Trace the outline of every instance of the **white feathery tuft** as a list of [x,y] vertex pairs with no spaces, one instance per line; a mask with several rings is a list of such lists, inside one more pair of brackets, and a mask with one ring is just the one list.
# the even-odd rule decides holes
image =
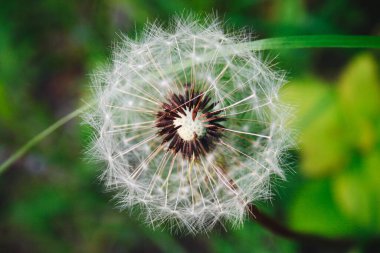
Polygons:
[[[139,41],[126,38],[115,48],[111,64],[94,74],[93,97],[97,103],[85,117],[86,122],[95,129],[96,135],[89,151],[93,158],[104,161],[106,165],[101,176],[107,189],[115,191],[121,209],[138,207],[147,223],[154,227],[164,225],[173,230],[192,233],[207,232],[216,224],[240,226],[247,212],[246,204],[271,197],[270,180],[273,175],[285,177],[280,162],[284,150],[288,148],[290,137],[285,125],[289,109],[279,102],[278,93],[284,82],[284,75],[273,71],[255,52],[240,49],[236,44],[249,41],[241,35],[226,34],[218,20],[210,17],[203,23],[192,16],[185,18],[177,18],[167,30],[156,24],[147,25]],[[210,150],[200,155],[193,153],[190,159],[168,147],[169,142],[163,142],[163,136],[158,134],[157,115],[172,94],[184,94],[189,84],[202,94],[210,97],[215,104],[211,111],[221,111],[219,116],[223,117],[221,133]],[[194,126],[189,127],[181,134],[189,141],[193,127],[199,129],[198,135],[205,131],[201,116]],[[188,114],[175,125],[179,127],[192,119]]]

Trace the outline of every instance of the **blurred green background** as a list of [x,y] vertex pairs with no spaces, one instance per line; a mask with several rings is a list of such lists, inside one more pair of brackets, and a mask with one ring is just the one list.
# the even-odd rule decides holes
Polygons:
[[[0,252],[267,252],[380,252],[380,242],[372,240],[380,235],[380,100],[379,51],[348,49],[299,49],[295,50],[268,52],[269,56],[276,57],[277,67],[287,71],[289,83],[282,91],[283,100],[295,106],[295,113],[290,125],[297,133],[298,148],[289,152],[287,181],[276,182],[274,186],[275,195],[271,203],[260,203],[261,208],[280,221],[297,230],[333,237],[347,236],[359,239],[361,244],[333,249],[325,245],[307,245],[286,240],[272,234],[251,221],[245,222],[244,228],[227,231],[217,230],[207,235],[193,236],[171,235],[164,231],[152,231],[125,211],[121,212],[114,207],[111,194],[106,192],[98,180],[99,168],[86,161],[83,151],[89,140],[91,130],[77,119],[58,130],[0,176]],[[113,43],[119,41],[121,32],[133,35],[141,29],[145,21],[159,19],[164,21],[174,14],[185,11],[202,12],[216,12],[234,28],[247,27],[259,38],[303,34],[357,34],[380,35],[380,21],[377,1],[313,0],[242,0],[230,1],[212,0],[176,1],[160,0],[150,1],[128,0],[66,0],[2,1],[0,8],[0,162],[37,133],[62,116],[75,109],[88,92],[89,74],[108,61]]]

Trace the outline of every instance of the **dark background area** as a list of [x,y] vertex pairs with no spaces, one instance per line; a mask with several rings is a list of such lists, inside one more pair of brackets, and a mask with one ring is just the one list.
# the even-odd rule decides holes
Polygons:
[[[275,182],[273,201],[259,205],[278,220],[295,229],[330,237],[350,237],[361,241],[356,245],[333,249],[325,245],[310,246],[286,240],[272,234],[251,221],[246,221],[242,228],[225,231],[218,229],[207,235],[192,236],[172,235],[165,231],[153,231],[137,220],[138,215],[116,209],[111,194],[105,191],[98,178],[100,168],[85,159],[84,150],[89,141],[91,130],[77,119],[67,124],[41,143],[0,176],[0,252],[329,252],[380,252],[380,244],[368,242],[380,235],[380,104],[379,51],[350,49],[298,49],[267,52],[272,57],[276,57],[277,67],[287,72],[289,82],[282,92],[283,100],[295,106],[295,114],[290,126],[298,131],[298,148],[289,152],[287,181]],[[142,29],[145,22],[158,19],[164,22],[175,14],[191,11],[195,13],[216,13],[231,27],[250,29],[258,39],[291,35],[326,34],[343,34],[380,35],[379,7],[377,1],[311,0],[294,0],[274,1],[254,0],[222,1],[218,0],[172,1],[162,0],[150,1],[128,0],[67,1],[49,0],[30,1],[14,0],[0,3],[0,163],[7,158],[28,140],[64,115],[76,109],[89,92],[90,74],[108,61],[113,46],[124,32],[132,37]]]

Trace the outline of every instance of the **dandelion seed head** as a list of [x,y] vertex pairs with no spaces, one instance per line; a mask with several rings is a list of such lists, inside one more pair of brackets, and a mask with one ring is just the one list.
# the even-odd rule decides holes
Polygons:
[[284,81],[283,75],[272,70],[264,60],[256,53],[237,46],[249,40],[240,33],[233,34],[224,32],[221,22],[214,18],[209,17],[201,22],[194,16],[176,18],[167,30],[156,23],[147,25],[140,39],[136,40],[126,37],[115,48],[111,63],[96,73],[93,82],[94,99],[97,103],[85,117],[86,121],[96,130],[96,135],[88,152],[97,160],[103,161],[106,165],[101,176],[107,189],[114,191],[121,209],[138,207],[142,218],[153,227],[165,226],[172,230],[192,233],[207,232],[217,224],[239,226],[247,214],[247,203],[270,198],[270,179],[273,175],[284,176],[280,163],[284,150],[290,146],[289,135],[284,127],[289,110],[278,101],[278,92]]

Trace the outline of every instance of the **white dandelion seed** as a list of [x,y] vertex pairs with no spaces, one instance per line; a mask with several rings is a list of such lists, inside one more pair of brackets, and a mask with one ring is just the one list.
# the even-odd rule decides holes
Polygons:
[[236,47],[237,43],[248,41],[244,37],[224,33],[220,23],[212,18],[203,26],[192,17],[177,19],[171,30],[165,30],[154,24],[147,26],[141,39],[137,41],[126,38],[114,51],[112,64],[95,75],[94,96],[96,104],[85,118],[97,133],[90,151],[93,157],[104,161],[107,165],[102,176],[107,188],[116,191],[120,207],[127,208],[138,206],[147,222],[155,227],[163,224],[175,230],[184,230],[191,233],[208,232],[216,223],[240,225],[247,212],[246,204],[270,197],[270,179],[272,175],[284,176],[279,164],[279,160],[290,139],[284,127],[287,109],[278,100],[278,91],[284,82],[282,75],[273,72],[255,53]]

